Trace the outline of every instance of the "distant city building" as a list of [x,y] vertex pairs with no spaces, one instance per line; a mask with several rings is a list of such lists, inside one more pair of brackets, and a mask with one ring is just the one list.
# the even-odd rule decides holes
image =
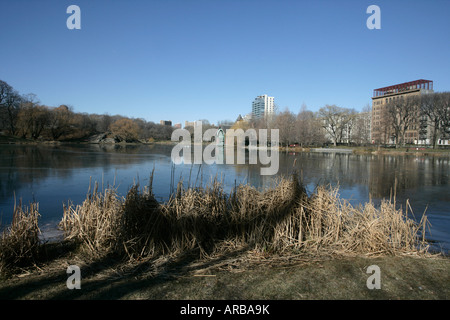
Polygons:
[[[422,94],[433,93],[433,81],[429,80],[420,79],[414,81],[398,84],[376,89],[373,91],[372,104],[372,116],[371,135],[372,143],[394,144],[396,139],[394,135],[394,131],[392,127],[389,123],[387,112],[387,108],[388,103],[394,100]],[[410,125],[405,135],[405,142],[409,144],[430,144],[429,130],[427,130],[429,120],[424,115],[420,114],[417,118],[415,123]]]
[[172,126],[172,121],[168,120],[170,121],[163,120],[160,120],[160,124],[163,125],[168,126]]
[[184,127],[194,127],[195,125],[195,121],[185,121],[185,123]]
[[271,97],[267,95],[262,95],[257,97],[256,97],[252,104],[252,118],[255,119],[267,118],[269,116],[274,114],[274,97]]
[[182,126],[181,123],[176,123],[178,124],[174,124],[174,128],[179,129],[181,129]]

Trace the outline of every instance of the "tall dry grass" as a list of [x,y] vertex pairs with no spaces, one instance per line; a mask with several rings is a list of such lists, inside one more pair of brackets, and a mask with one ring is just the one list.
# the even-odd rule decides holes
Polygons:
[[259,249],[273,249],[274,245],[274,241],[278,225],[294,214],[297,206],[300,201],[306,201],[307,197],[306,191],[295,175],[290,179],[280,179],[274,188],[265,189],[261,191],[247,185],[240,185],[234,191],[231,198],[231,208],[230,212],[227,216],[228,237],[235,241],[247,243]]
[[156,201],[149,189],[140,190],[138,184],[131,187],[125,198],[120,197],[115,187],[109,187],[100,191],[97,182],[93,189],[90,188],[86,198],[81,205],[68,204],[63,206],[63,217],[59,225],[64,232],[64,239],[69,240],[75,240],[92,256],[100,256],[109,254],[116,255],[126,255],[132,258],[137,259],[143,256],[153,255],[157,253],[164,253],[167,245],[165,240],[170,233],[166,229],[171,227],[167,220],[159,211],[160,204]]
[[14,205],[13,217],[11,225],[2,232],[0,239],[0,273],[5,273],[14,272],[16,269],[29,266],[35,262],[39,254],[40,244],[40,230],[38,225],[39,213],[38,203],[30,203],[29,207],[23,206],[21,201],[19,201],[19,205]]
[[99,191],[98,183],[96,182],[92,191],[90,186],[86,198],[81,205],[74,206],[72,202],[67,205],[63,205],[63,217],[60,223],[60,227],[64,232],[64,236],[66,240],[75,240],[83,245],[91,254],[100,255],[118,250],[117,249],[117,240],[120,235],[122,227],[122,217],[123,203],[114,187]]
[[422,216],[421,220],[417,222],[408,216],[409,202],[405,210],[396,207],[395,201],[383,200],[380,206],[376,206],[371,202],[356,207],[339,197],[338,188],[320,186],[310,198],[301,201],[291,216],[277,226],[277,236],[273,245],[282,250],[291,249],[302,250],[312,254],[321,251],[339,254],[387,255],[410,253],[425,253],[430,248],[424,236],[428,223],[426,215]]
[[120,198],[114,188],[99,192],[96,187],[81,205],[65,207],[61,225],[68,239],[75,239],[93,254],[112,253],[132,259],[197,249],[205,255],[219,250],[224,242],[248,246],[258,250],[282,253],[291,252],[316,254],[322,252],[337,254],[362,254],[371,255],[419,253],[429,250],[425,239],[419,238],[426,226],[426,216],[419,223],[408,217],[408,211],[396,208],[395,202],[383,201],[378,208],[371,202],[355,207],[338,197],[338,189],[320,187],[309,197],[296,175],[281,179],[274,188],[258,190],[248,185],[239,185],[229,193],[224,192],[222,183],[216,180],[206,187],[184,188],[181,181],[167,203],[156,202],[151,187],[141,190],[137,184],[131,188],[125,198]]

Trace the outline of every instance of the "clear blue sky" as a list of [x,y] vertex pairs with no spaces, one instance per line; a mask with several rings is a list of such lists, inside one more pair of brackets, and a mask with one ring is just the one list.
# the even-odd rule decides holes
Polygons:
[[[251,104],[256,95],[267,94],[275,97],[275,102],[282,110],[287,107],[297,113],[303,103],[312,111],[329,104],[360,110],[370,102],[373,89],[389,85],[423,78],[433,80],[435,91],[450,91],[450,1],[378,0],[329,1],[319,0],[178,0],[107,0],[0,0],[0,77],[21,93],[35,93],[42,103],[51,106],[69,104],[78,112],[119,114],[158,122],[163,119],[182,123],[186,120],[208,119],[212,123],[227,119],[233,120],[251,111]],[[81,30],[68,30],[66,8],[73,3],[81,8]],[[381,30],[368,30],[366,8],[373,3],[381,8]]]

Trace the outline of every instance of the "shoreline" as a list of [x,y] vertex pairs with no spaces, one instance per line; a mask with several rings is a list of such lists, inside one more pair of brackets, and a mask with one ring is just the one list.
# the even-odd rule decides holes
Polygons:
[[390,155],[407,156],[411,155],[418,156],[433,156],[450,157],[450,149],[436,149],[419,147],[401,148],[375,148],[353,147],[349,147],[311,148],[291,147],[287,149],[285,148],[280,148],[280,151],[289,152],[302,152],[309,153],[307,152],[339,153],[343,153],[359,155]]
[[[294,153],[314,153],[318,152],[325,153],[339,153],[361,155],[385,155],[406,156],[410,155],[419,156],[427,156],[432,157],[436,156],[443,157],[450,157],[450,149],[446,148],[441,148],[435,149],[427,147],[421,147],[413,146],[396,148],[374,147],[360,147],[344,146],[342,147],[303,147],[278,147],[279,152]],[[12,137],[6,137],[6,139],[0,139],[0,145],[32,145],[36,146],[41,145],[45,146],[68,145],[106,145],[110,146],[145,145],[175,145],[179,142],[169,140],[165,141],[139,142],[122,142],[110,143],[100,142],[78,141],[36,141],[28,140]],[[260,150],[269,150],[276,147],[261,147],[257,146],[252,148]],[[246,150],[250,148],[245,145]],[[196,145],[196,143],[192,143],[192,145]]]

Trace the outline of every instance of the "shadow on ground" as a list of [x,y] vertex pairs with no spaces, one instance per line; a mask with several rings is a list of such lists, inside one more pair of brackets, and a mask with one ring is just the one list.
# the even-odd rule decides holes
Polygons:
[[75,261],[71,261],[63,256],[58,258],[59,268],[55,265],[36,272],[22,274],[0,282],[0,299],[43,299],[47,300],[58,299],[95,299],[121,299],[125,297],[132,297],[139,298],[139,293],[151,293],[155,296],[144,296],[148,299],[165,299],[171,291],[171,283],[196,272],[217,266],[228,260],[236,258],[248,251],[248,247],[241,249],[223,254],[217,258],[199,259],[200,253],[198,249],[187,251],[166,261],[161,262],[156,259],[148,259],[142,262],[126,263],[116,258],[107,256],[87,263],[83,263],[79,265],[81,272],[81,289],[68,289],[66,283],[68,278],[71,274],[66,273],[67,267],[72,264],[78,265]]

